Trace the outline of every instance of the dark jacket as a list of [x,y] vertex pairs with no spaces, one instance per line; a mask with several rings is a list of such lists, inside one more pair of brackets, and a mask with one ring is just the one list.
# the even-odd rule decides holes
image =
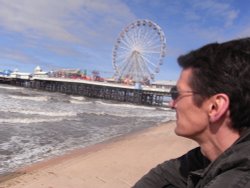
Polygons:
[[160,164],[151,170],[136,183],[132,188],[221,188],[225,187],[230,188],[243,188],[250,187],[250,130],[248,130],[229,148],[217,158],[214,162],[210,163],[201,153],[199,147],[192,150],[187,153],[179,158],[170,160]]

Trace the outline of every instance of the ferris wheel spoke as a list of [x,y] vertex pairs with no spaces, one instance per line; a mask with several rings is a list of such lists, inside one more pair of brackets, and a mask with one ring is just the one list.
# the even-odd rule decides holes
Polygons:
[[[146,46],[144,47],[148,47],[153,40],[152,39],[153,35],[152,37],[151,34],[148,32],[147,31],[144,35],[143,39],[142,37],[142,43]],[[155,39],[153,39],[156,41],[159,41]]]
[[123,60],[123,61],[118,67],[119,72],[123,70],[125,70],[128,65],[129,64],[125,61],[127,60]]
[[153,39],[156,40],[154,39],[159,40],[158,35],[157,33],[150,31],[146,31],[145,36],[147,39]]
[[155,49],[159,48],[160,50],[161,45],[159,43],[161,42],[149,40],[146,42],[145,43],[144,47],[147,49]]
[[159,49],[157,50],[144,50],[143,49],[142,54],[160,54],[160,50]]
[[125,52],[130,52],[132,50],[126,46],[121,46],[120,48],[123,52],[127,53]]
[[126,32],[123,38],[122,42],[125,43],[130,49],[132,42],[133,44],[133,42],[128,33],[129,32]]
[[131,67],[131,61],[130,60],[126,58],[127,59],[124,59],[122,64],[119,66],[120,70],[124,71],[130,67]]
[[152,30],[148,30],[145,26],[143,29],[143,35],[144,39],[146,39],[151,38],[151,34],[155,33],[150,31]]
[[139,28],[138,31],[138,36],[143,42],[144,40],[144,32],[142,28]]
[[148,79],[149,81],[150,77],[150,76],[152,73],[149,69],[148,67],[143,67],[142,72],[141,70],[141,74],[143,78],[143,80]]
[[130,47],[130,49],[133,44],[134,46],[134,42],[129,33],[127,33],[125,39],[124,37],[124,41],[126,41]]
[[[132,32],[129,32],[127,33],[127,39],[128,39],[128,41],[130,42],[131,45],[135,45],[136,44],[136,41],[135,41],[135,36],[131,34],[134,34]],[[132,35],[132,36],[131,36]]]
[[161,45],[154,43],[150,42],[152,41],[147,41],[147,43],[145,43],[144,48],[147,49],[154,49],[159,51],[161,49]]
[[[121,61],[126,61],[129,57],[128,53],[126,56],[126,54],[124,55],[119,56],[119,58],[117,58],[117,60],[123,62]],[[119,63],[118,62],[118,64],[119,64]]]
[[157,62],[162,58],[159,58],[159,54],[149,53],[144,53],[140,55],[145,59],[149,60],[153,60]]
[[150,74],[150,71],[148,67],[147,67],[145,62],[143,60],[141,64],[140,63],[141,67],[140,65],[140,71],[143,76],[144,77],[145,77]]
[[147,38],[146,33],[144,29],[145,28],[141,28],[139,31],[139,35],[140,41],[142,45],[145,45],[146,41],[147,43]]
[[161,47],[159,46],[150,46],[146,48],[145,47],[144,52],[150,53],[150,51],[155,52],[156,52],[160,53],[161,49]]
[[159,39],[158,41],[156,37],[151,37],[150,39],[149,37],[146,43],[146,46],[150,47],[152,46],[159,45],[163,45],[160,43],[162,43]]
[[125,40],[123,40],[120,42],[124,45],[120,47],[123,47],[125,49],[130,50],[131,49],[131,45]]
[[153,72],[152,68],[146,65],[145,66],[145,72],[149,73],[147,74],[152,74]]
[[151,62],[153,61],[151,61],[147,58],[144,56],[143,58],[147,64],[147,65],[151,66],[150,65],[154,67],[155,68],[158,66],[154,63]]
[[121,76],[119,77],[124,77],[122,76],[126,75],[127,69],[129,69],[129,68],[128,64],[125,64],[124,66],[119,69],[119,70]]
[[[151,71],[149,67],[145,67],[145,72],[144,70],[145,74],[145,77],[147,77],[147,79],[151,79],[150,78],[153,73],[152,69]],[[147,74],[146,75],[146,73],[147,73]]]

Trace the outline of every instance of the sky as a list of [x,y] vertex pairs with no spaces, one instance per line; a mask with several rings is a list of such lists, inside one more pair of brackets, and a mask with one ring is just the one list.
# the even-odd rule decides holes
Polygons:
[[180,69],[177,63],[177,58],[181,55],[198,48],[208,43],[217,42],[222,42],[238,38],[246,37],[250,36],[250,0],[129,0],[21,0],[0,0],[0,70],[8,69],[12,70],[17,69],[21,72],[32,72],[38,64],[45,71],[64,69],[76,69],[87,70],[88,75],[94,70],[99,71],[102,77],[110,77],[115,73],[112,64],[112,51],[119,35],[127,25],[139,19],[147,19],[159,25],[163,32],[166,38],[166,55],[160,68],[160,72],[155,75],[155,80],[174,80],[178,79]]

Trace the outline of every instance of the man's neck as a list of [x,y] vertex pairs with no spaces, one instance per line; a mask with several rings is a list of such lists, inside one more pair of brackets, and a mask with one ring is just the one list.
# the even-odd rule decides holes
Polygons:
[[200,143],[201,151],[205,157],[206,156],[210,161],[213,161],[219,157],[223,152],[233,145],[236,140],[240,137],[240,135],[239,131],[222,127],[221,126],[221,130],[220,130],[215,134],[208,134],[207,138],[199,141],[198,140],[199,145]]

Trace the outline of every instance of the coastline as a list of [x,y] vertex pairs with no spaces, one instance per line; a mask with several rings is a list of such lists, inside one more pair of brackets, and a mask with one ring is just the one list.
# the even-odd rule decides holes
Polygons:
[[179,156],[198,145],[196,143],[190,140],[176,136],[174,132],[175,121],[171,121],[159,125],[120,136],[82,149],[78,149],[62,156],[57,157],[28,166],[25,167],[0,179],[0,188],[11,188],[65,188],[72,187],[76,188],[84,187],[88,188],[97,187],[130,187],[142,176],[152,168],[163,161]]

